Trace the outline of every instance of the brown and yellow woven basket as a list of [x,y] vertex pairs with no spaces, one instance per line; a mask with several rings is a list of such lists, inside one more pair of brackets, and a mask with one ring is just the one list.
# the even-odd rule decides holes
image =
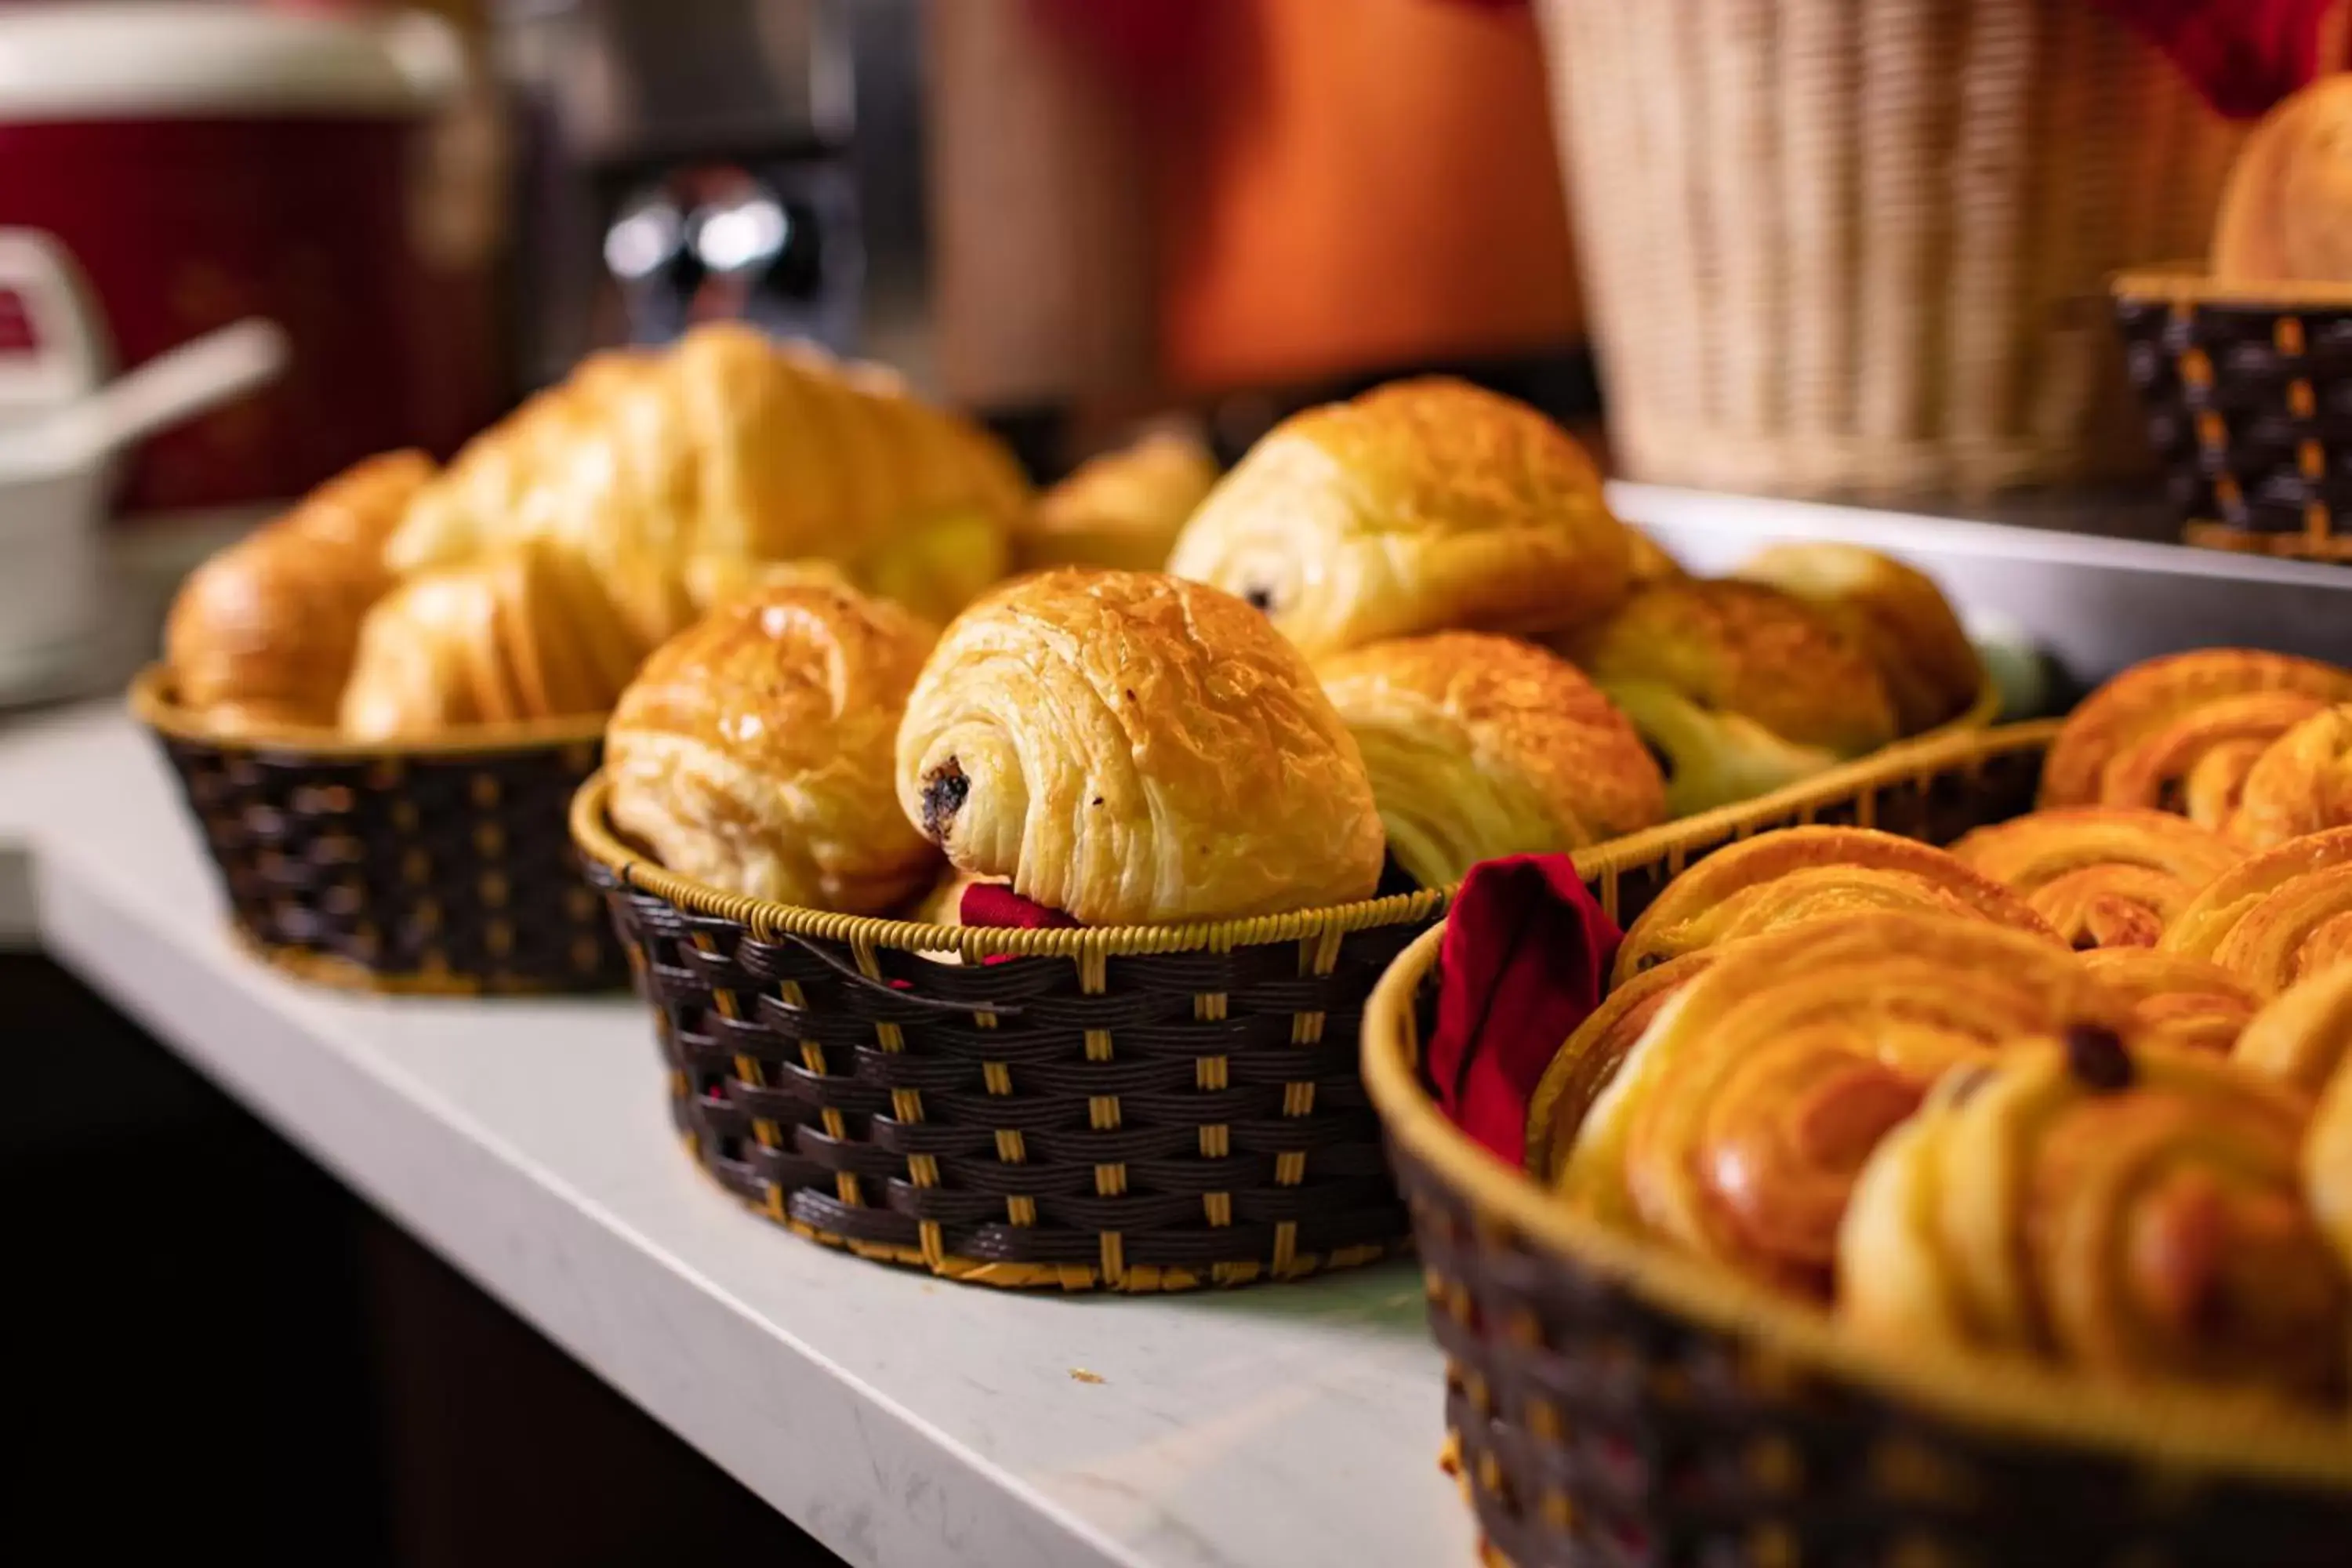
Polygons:
[[469,731],[439,741],[390,745],[354,742],[329,731],[289,729],[224,732],[175,702],[167,672],[151,667],[131,687],[131,710],[160,738],[223,879],[236,931],[268,960],[307,979],[359,989],[462,994],[609,989],[626,984],[627,967],[601,901],[584,883],[564,825],[569,798],[600,760],[601,718]]
[[2352,287],[2291,285],[2266,290],[2225,286],[2190,269],[2124,273],[2112,285],[2129,372],[2143,401],[2150,443],[2166,468],[2168,490],[2190,542],[2254,553],[2336,561],[2352,557]]
[[[1633,1564],[1870,1564],[1898,1568],[2011,1568],[2029,1564],[2218,1568],[2341,1563],[2352,1553],[2352,1425],[2194,1393],[2118,1390],[2028,1364],[1922,1350],[1894,1357],[1849,1340],[1822,1313],[1663,1246],[1612,1230],[1557,1205],[1532,1180],[1476,1147],[1439,1111],[1418,1074],[1419,1046],[1436,998],[1442,924],[1417,940],[1383,978],[1365,1014],[1364,1078],[1386,1129],[1425,1268],[1433,1331],[1448,1358],[1447,1420],[1490,1561],[1525,1568]],[[2054,726],[2039,724],[1922,743],[1819,782],[1810,820],[1855,816],[1936,839],[2017,808]],[[1666,879],[1666,858],[1696,859],[1711,843],[1612,846],[1579,861],[1597,894],[1629,910]]]

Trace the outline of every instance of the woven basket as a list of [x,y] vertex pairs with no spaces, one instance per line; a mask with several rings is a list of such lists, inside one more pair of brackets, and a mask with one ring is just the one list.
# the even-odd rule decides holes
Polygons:
[[2110,271],[2202,249],[2239,132],[2210,113],[2158,55],[2089,0],[1541,0],[1558,126],[1618,456],[1633,477],[1725,489],[1769,491],[1966,492],[2092,476],[2146,464],[2109,337],[2103,288]]
[[[1572,1212],[1472,1142],[1439,1112],[1418,1076],[1419,1042],[1435,1000],[1441,926],[1417,940],[1382,980],[1366,1012],[1363,1068],[1409,1201],[1426,1273],[1433,1331],[1448,1356],[1447,1420],[1490,1561],[1524,1568],[1633,1564],[1876,1564],[1893,1568],[2004,1568],[2040,1563],[2224,1568],[2345,1563],[2352,1544],[2352,1425],[2175,1390],[2126,1391],[2019,1363],[1922,1349],[1891,1356],[1842,1335],[1825,1314],[1660,1244],[1613,1231]],[[1913,746],[1837,781],[1878,823],[1937,837],[2016,809],[2055,726],[2042,723]],[[1668,845],[1607,848],[1580,863],[1599,895],[1624,905],[1665,879]],[[1706,844],[1674,846],[1694,859]]]
[[488,994],[608,989],[626,984],[627,967],[599,900],[583,882],[564,825],[569,798],[600,760],[602,719],[468,731],[443,741],[387,745],[354,742],[328,731],[292,729],[224,733],[174,701],[168,676],[159,666],[143,671],[130,689],[132,712],[160,738],[221,875],[237,933],[271,962],[310,980],[362,990]]
[[2352,287],[2299,285],[2267,291],[2222,286],[2189,268],[2125,273],[2112,286],[2129,374],[2144,402],[2149,444],[2164,466],[2170,495],[2190,542],[2250,552],[2335,561],[2352,557]]

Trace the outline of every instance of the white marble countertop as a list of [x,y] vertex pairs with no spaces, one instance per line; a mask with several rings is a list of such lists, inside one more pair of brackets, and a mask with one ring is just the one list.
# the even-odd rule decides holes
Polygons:
[[1423,1331],[1417,1270],[1401,1262],[1297,1285],[1168,1299],[1055,1298],[961,1288],[831,1253],[772,1228],[704,1181],[672,1141],[648,1023],[633,1000],[477,1003],[349,997],[299,986],[247,960],[230,944],[218,895],[159,752],[110,706],[12,721],[0,733],[0,940],[43,946],[330,1170],[620,1391],[854,1564],[1429,1565],[1473,1562],[1470,1519],[1435,1460],[1442,1434],[1440,1358]]

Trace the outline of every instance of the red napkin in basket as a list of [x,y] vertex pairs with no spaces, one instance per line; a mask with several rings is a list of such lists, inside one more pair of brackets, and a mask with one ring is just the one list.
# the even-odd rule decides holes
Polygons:
[[2096,0],[2102,7],[2125,21],[2167,54],[2217,110],[2231,117],[2256,117],[2320,74],[2345,68],[2343,34],[2326,26],[2334,0]]
[[986,928],[1036,929],[1076,929],[1082,924],[1067,914],[1018,895],[1007,885],[977,881],[965,889],[960,906],[960,918],[965,926]]
[[1435,1026],[1425,1052],[1425,1068],[1440,1107],[1475,1141],[1515,1167],[1523,1162],[1526,1119],[1534,1089],[1561,1044],[1599,1003],[1622,933],[1582,884],[1569,856],[1513,856],[1474,867],[1450,911],[1440,959],[1442,984]]

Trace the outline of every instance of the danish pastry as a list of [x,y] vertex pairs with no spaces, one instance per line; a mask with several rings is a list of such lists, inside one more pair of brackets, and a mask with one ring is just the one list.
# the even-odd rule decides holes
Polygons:
[[1458,631],[1371,645],[1328,660],[1319,669],[1324,688],[1361,748],[1392,856],[1423,886],[1442,887],[1460,880],[1476,861],[1507,854],[1570,851],[1664,821],[1665,790],[1656,765],[1631,725],[1583,676],[1550,652],[1514,638]]
[[2313,660],[2250,649],[2210,649],[2151,659],[2127,669],[2094,692],[2069,716],[2045,758],[2040,801],[2042,806],[2103,805],[2147,806],[2182,812],[2217,830],[2225,825],[2249,767],[2271,740],[2325,705],[2352,700],[2352,672]]
[[965,871],[1009,878],[1016,893],[1092,925],[1243,917],[1366,897],[1378,884],[1384,853],[1379,816],[1359,748],[1300,655],[1247,605],[1211,587],[1163,575],[1062,568],[1015,580],[982,599],[947,628],[909,698],[897,748],[898,795],[905,813]]
[[1949,1075],[1920,1114],[1881,1143],[1863,1172],[1838,1244],[1839,1313],[1859,1331],[1905,1349],[1938,1344],[2008,1352],[2059,1363],[2106,1378],[2264,1387],[2297,1398],[2330,1395],[2341,1386],[2352,1293],[2303,1200],[2296,1164],[2307,1114],[2301,1096],[2220,1058],[2146,1042],[2128,1047],[2113,1029],[2085,1022]]
[[2241,975],[2267,994],[2352,960],[2352,827],[2301,837],[2246,858],[2210,883],[2175,918],[2158,944],[2163,950],[2209,959]]
[[1171,573],[1214,585],[1263,608],[1279,630],[1314,658],[1387,638],[1455,627],[1535,635],[1574,626],[1612,607],[1627,590],[1630,546],[1624,530],[1604,507],[1598,471],[1576,441],[1532,408],[1454,380],[1430,378],[1394,383],[1349,402],[1310,409],[1278,425],[1220,482],[1184,527],[1168,561]]
[[1984,1058],[2000,1042],[2079,1016],[2118,1022],[2124,1009],[2057,943],[1984,921],[1909,911],[1878,911],[1811,922],[1725,947],[1663,1007],[1594,1103],[1570,1152],[1559,1185],[1566,1200],[1608,1222],[1648,1231],[1769,1283],[1816,1297],[1827,1293],[1847,1194],[1874,1145],[1915,1110],[1930,1083],[1948,1066]]
[[606,730],[613,823],[645,846],[669,869],[736,893],[849,914],[877,913],[908,899],[932,881],[938,857],[898,809],[891,784],[897,728],[908,693],[933,640],[933,629],[899,607],[835,587],[812,584],[763,588],[730,601],[653,654],[622,696]]
[[2224,832],[2233,842],[2251,849],[2266,848],[2297,837],[2352,825],[2352,704],[2337,704],[2312,713],[2271,742],[2251,763]]
[[1629,717],[1662,760],[1670,812],[1679,816],[1767,793],[1895,740],[1897,724],[1884,679],[1867,656],[1802,600],[1759,584],[1692,579],[1654,584],[1638,592],[1613,614],[1558,645]]
[[1954,857],[2017,892],[2074,948],[2154,947],[2169,921],[2206,886],[2242,858],[2237,849],[2220,836],[2174,815],[2141,808],[2084,806],[2044,810],[1974,830],[1951,846]]
[[1875,830],[1836,826],[1805,826],[1766,833],[1713,852],[1670,882],[1626,931],[1616,960],[1614,980],[1622,984],[1653,964],[1734,940],[1831,917],[1874,910],[1907,910],[1989,921],[2054,945],[2056,934],[2019,896],[1939,848]]
[[592,572],[569,553],[540,540],[524,540],[467,563],[412,576],[373,605],[362,625],[350,679],[342,693],[339,720],[347,734],[367,740],[428,737],[471,725],[502,724],[604,712],[610,708],[646,650]]
[[1181,529],[1214,486],[1220,474],[1213,457],[1200,441],[1185,435],[1160,433],[1089,460],[1041,496],[1015,538],[1015,563],[1023,571],[1067,564],[1139,570],[1162,570]]
[[397,452],[365,460],[319,488],[289,511],[196,567],[176,596],[165,629],[165,650],[177,701],[226,724],[332,725],[353,657],[362,616],[393,581],[383,562],[383,545],[409,500],[434,470],[421,452]]
[[2232,1052],[2263,997],[2249,982],[2210,962],[2128,945],[2085,952],[2081,961],[2102,984],[2129,1004],[2135,1037],[2222,1056]]
[[2277,994],[2255,1015],[2235,1044],[2234,1058],[2248,1068],[2287,1082],[2315,1097],[2325,1090],[2352,1050],[2352,966],[2342,966]]
[[1741,565],[1737,575],[1793,594],[1816,608],[1871,658],[1885,679],[1902,733],[1916,734],[1956,719],[1971,708],[1986,683],[1986,671],[1958,618],[1934,580],[1905,563],[1861,546],[1827,542],[1772,545]]

